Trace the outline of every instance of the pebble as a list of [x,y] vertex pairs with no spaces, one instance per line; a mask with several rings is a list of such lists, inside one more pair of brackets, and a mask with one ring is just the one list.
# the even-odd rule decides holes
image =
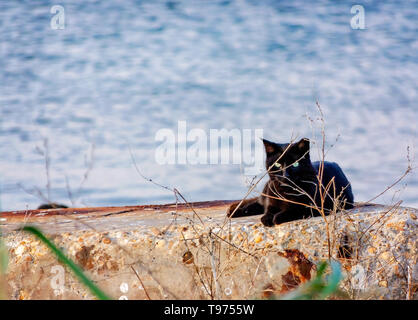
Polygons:
[[156,242],[156,246],[157,248],[161,248],[165,247],[166,243],[166,242],[163,238],[162,240],[159,240]]
[[391,256],[390,252],[386,251],[380,255],[381,258],[387,261],[391,258]]
[[388,285],[388,282],[385,280],[381,280],[383,281],[379,281],[378,285],[381,287],[386,287],[387,289]]
[[150,230],[152,234],[154,234],[156,236],[160,235],[161,233],[159,229],[155,227],[152,227]]
[[21,256],[26,250],[26,246],[24,245],[19,245],[15,250],[15,254],[19,256]]
[[377,250],[375,247],[370,247],[369,246],[368,251],[370,254],[375,254]]

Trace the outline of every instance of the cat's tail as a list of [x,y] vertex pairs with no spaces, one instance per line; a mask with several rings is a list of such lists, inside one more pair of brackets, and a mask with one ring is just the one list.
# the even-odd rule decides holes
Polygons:
[[[262,214],[264,213],[264,209],[262,205],[258,202],[258,198],[250,198],[252,199],[248,199],[241,201],[243,202],[239,201],[232,203],[228,209],[227,214],[228,217],[233,218],[247,216]],[[237,206],[241,203],[239,207]]]

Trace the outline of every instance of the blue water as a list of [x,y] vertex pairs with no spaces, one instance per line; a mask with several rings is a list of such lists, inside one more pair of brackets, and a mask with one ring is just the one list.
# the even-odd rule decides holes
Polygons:
[[[2,210],[35,208],[44,200],[32,194],[35,187],[48,197],[44,156],[38,151],[44,148],[43,141],[47,138],[50,158],[50,199],[71,205],[66,178],[76,206],[102,206],[173,202],[172,193],[142,179],[134,168],[129,151],[130,147],[140,170],[148,177],[167,186],[178,188],[189,201],[241,198],[248,187],[239,165],[158,165],[155,160],[156,132],[163,128],[177,130],[178,121],[187,121],[188,129],[263,129],[265,138],[279,142],[289,141],[293,135],[319,141],[320,122],[311,123],[305,115],[317,119],[316,99],[324,110],[327,147],[334,145],[327,154],[327,160],[338,162],[352,183],[356,201],[366,201],[378,194],[402,175],[407,166],[407,146],[411,161],[417,158],[418,88],[418,1],[364,1],[366,30],[355,30],[350,27],[352,1],[344,1],[225,1],[59,1],[65,10],[65,30],[51,29],[51,8],[56,1],[0,1],[0,200]],[[416,170],[375,202],[389,203],[403,199],[405,205],[418,207],[418,175]],[[87,170],[92,147],[94,151],[93,169]],[[317,149],[312,152],[313,161],[318,159]],[[88,171],[88,177],[83,184],[83,175]]]

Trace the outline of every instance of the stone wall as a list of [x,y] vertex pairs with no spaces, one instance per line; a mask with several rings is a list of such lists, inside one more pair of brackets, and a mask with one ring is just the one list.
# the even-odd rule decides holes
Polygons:
[[417,299],[417,237],[418,213],[416,209],[399,207],[371,206],[360,206],[348,212],[329,216],[296,221],[269,228],[264,227],[257,216],[232,219],[224,218],[229,201],[213,201],[188,205],[136,206],[132,207],[37,210],[0,213],[0,224],[9,253],[6,293],[10,299],[95,299],[92,295],[64,265],[60,264],[48,248],[32,235],[16,230],[25,223],[37,226],[75,261],[98,286],[114,299],[251,299],[279,297],[315,276],[315,265],[322,260],[331,259],[339,261],[343,268],[342,295],[338,298],[351,299]]

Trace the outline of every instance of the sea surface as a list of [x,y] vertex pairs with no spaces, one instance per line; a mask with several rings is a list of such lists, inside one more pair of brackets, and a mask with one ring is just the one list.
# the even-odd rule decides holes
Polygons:
[[[359,12],[351,13],[352,1],[207,1],[190,0],[186,1],[9,1],[0,0],[0,204],[2,210],[33,209],[46,200],[77,206],[113,206],[175,202],[173,193],[152,182],[179,190],[188,201],[239,199],[245,195],[251,177],[243,175],[243,166],[238,164],[158,164],[155,152],[162,142],[156,140],[157,133],[167,129],[177,134],[179,121],[187,122],[187,131],[199,129],[209,135],[211,129],[263,130],[263,136],[270,140],[285,143],[296,137],[312,139],[312,160],[321,158],[322,124],[325,135],[326,160],[338,162],[351,182],[356,201],[371,200],[402,177],[409,164],[417,169],[418,141],[418,1],[359,1],[364,9],[365,29],[353,29]],[[418,175],[416,169],[373,202],[389,204],[402,200],[405,206],[418,207]],[[50,9],[57,4],[63,7],[65,21],[57,20]],[[323,123],[316,102],[323,112]]]

